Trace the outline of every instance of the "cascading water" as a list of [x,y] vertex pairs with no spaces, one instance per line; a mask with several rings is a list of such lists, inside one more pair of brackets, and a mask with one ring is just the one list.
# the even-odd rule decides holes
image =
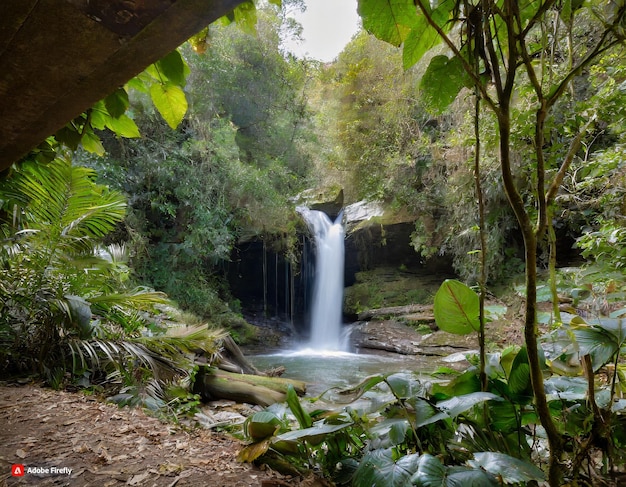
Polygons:
[[342,343],[342,316],[344,273],[344,239],[345,235],[341,213],[334,222],[323,212],[302,207],[296,208],[309,227],[314,237],[316,261],[311,312],[311,334],[308,346],[316,351],[337,351],[345,348]]

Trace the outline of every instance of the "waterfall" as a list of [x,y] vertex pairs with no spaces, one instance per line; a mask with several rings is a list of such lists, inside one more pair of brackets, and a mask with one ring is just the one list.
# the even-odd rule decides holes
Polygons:
[[341,339],[344,275],[344,232],[341,213],[334,222],[323,212],[302,207],[296,209],[302,216],[313,234],[316,259],[311,312],[311,330],[309,346],[317,351],[324,350],[339,350],[343,348]]

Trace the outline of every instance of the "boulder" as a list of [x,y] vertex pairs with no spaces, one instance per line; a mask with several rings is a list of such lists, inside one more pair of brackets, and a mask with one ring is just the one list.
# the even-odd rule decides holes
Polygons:
[[337,186],[333,186],[329,188],[314,188],[303,191],[292,200],[296,206],[305,206],[310,209],[324,212],[332,219],[336,218],[343,208],[344,202],[344,195],[343,188]]

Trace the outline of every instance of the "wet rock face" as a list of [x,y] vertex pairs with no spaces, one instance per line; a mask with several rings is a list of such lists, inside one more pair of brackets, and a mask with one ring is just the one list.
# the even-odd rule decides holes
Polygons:
[[411,245],[411,235],[414,230],[413,222],[386,225],[382,224],[371,224],[363,225],[349,234],[346,239],[346,266],[345,270],[346,286],[354,285],[356,273],[365,270],[369,270],[379,267],[402,267],[413,268],[421,265],[421,259]]
[[332,187],[327,189],[313,189],[307,190],[298,195],[294,200],[295,205],[300,206],[305,206],[312,210],[322,211],[328,215],[333,220],[336,218],[344,207],[344,193],[342,188],[338,187]]
[[[229,282],[232,295],[240,300],[245,315],[253,313],[263,318],[291,323],[292,331],[299,335],[307,334],[308,313],[315,269],[313,244],[303,225],[303,233],[299,236],[302,252],[297,268],[292,268],[283,255],[265,246],[262,239],[253,239],[239,244],[232,254],[230,261],[224,264],[224,272]],[[411,245],[411,237],[416,228],[411,217],[387,216],[381,204],[374,202],[359,202],[343,208],[343,219],[346,229],[344,279],[344,288],[355,285],[357,273],[382,268],[406,269],[419,274],[423,273],[447,276],[452,273],[450,259],[437,256],[425,262]],[[333,218],[340,213],[343,202],[343,192],[339,190],[322,197],[317,194],[304,194],[298,199],[298,203],[323,211]],[[353,320],[353,316],[343,316],[349,321]]]
[[434,357],[446,357],[459,352],[463,353],[477,348],[477,341],[475,336],[462,336],[452,335],[442,331],[418,332],[415,328],[408,326],[397,320],[386,320],[361,322],[354,325],[351,336],[353,346],[358,353],[388,352],[405,355],[420,355]]

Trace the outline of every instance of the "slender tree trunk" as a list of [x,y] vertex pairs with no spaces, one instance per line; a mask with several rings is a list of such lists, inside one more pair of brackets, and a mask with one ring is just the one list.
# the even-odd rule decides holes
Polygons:
[[534,228],[512,177],[510,151],[510,112],[507,100],[500,100],[501,104],[498,116],[498,123],[500,139],[500,151],[502,175],[505,191],[520,226],[524,241],[525,251],[526,295],[524,333],[536,410],[542,425],[546,432],[550,450],[549,483],[551,487],[560,487],[562,476],[562,466],[560,462],[563,451],[563,440],[555,425],[550,412],[545,391],[543,378],[538,350],[537,329],[537,241]]
[[486,250],[487,252],[485,221],[485,213],[484,202],[480,177],[480,160],[481,156],[480,133],[480,126],[479,128],[481,100],[478,90],[475,96],[474,127],[475,142],[474,169],[475,188],[477,196],[479,216],[480,258],[480,273],[478,282],[480,291],[479,298],[479,321],[480,325],[478,334],[480,358],[480,376],[481,390],[486,391],[488,387],[488,378],[485,371],[486,365],[485,336],[485,305],[486,283],[487,278],[486,271]]

